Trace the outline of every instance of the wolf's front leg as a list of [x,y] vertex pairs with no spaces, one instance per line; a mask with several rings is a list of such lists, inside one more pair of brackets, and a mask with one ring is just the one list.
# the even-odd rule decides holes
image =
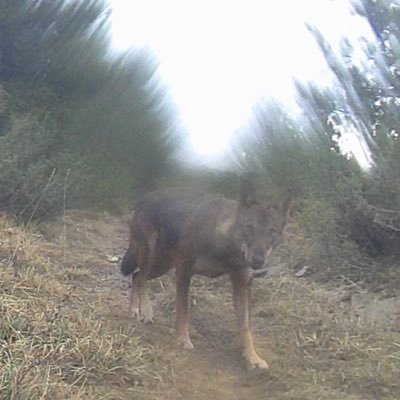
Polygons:
[[251,305],[250,300],[250,281],[246,270],[230,273],[233,289],[233,299],[236,315],[239,332],[240,344],[243,350],[243,355],[249,369],[259,368],[262,369],[269,369],[268,363],[259,356],[255,350],[253,340],[250,329],[250,309]]
[[140,282],[140,285],[138,289],[139,293],[139,319],[145,323],[152,323],[154,319],[154,314],[150,299],[149,297],[147,285],[147,279]]

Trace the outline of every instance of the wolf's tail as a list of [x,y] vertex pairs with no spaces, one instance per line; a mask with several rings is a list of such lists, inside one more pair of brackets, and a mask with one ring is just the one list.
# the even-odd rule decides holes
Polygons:
[[120,268],[122,275],[127,276],[132,275],[130,274],[134,273],[137,268],[137,261],[133,253],[133,252],[128,249],[123,258],[120,265]]

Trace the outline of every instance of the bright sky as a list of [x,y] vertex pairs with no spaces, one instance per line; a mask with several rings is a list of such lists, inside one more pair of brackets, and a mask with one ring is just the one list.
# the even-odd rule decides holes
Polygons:
[[169,88],[180,112],[183,125],[187,129],[193,155],[211,163],[221,157],[235,131],[245,125],[257,100],[264,96],[273,96],[294,108],[292,77],[307,80],[329,81],[329,75],[325,62],[311,35],[304,26],[305,20],[315,24],[327,39],[336,42],[342,33],[352,36],[367,30],[365,21],[350,14],[348,0],[288,0],[284,1],[260,0],[110,0],[114,7],[113,18],[113,28],[115,45],[122,50],[132,45],[147,46],[154,51],[160,62],[160,76]]

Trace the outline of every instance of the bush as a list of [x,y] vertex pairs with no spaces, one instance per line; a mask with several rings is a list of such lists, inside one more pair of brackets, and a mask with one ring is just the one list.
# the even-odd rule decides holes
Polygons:
[[73,204],[80,195],[87,190],[87,183],[88,173],[84,162],[76,151],[70,146],[60,152],[56,145],[51,124],[39,121],[36,117],[28,115],[13,118],[11,128],[6,135],[0,137],[0,208],[4,211],[14,215],[19,219],[26,222],[48,218],[60,212],[64,208],[66,199],[64,192],[68,194],[68,201]]

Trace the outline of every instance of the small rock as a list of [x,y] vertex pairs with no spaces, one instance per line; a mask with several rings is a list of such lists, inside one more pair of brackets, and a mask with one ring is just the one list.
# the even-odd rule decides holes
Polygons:
[[309,268],[308,266],[305,266],[302,268],[293,275],[296,277],[303,277],[307,272]]
[[118,263],[119,261],[119,257],[115,256],[111,256],[107,255],[106,257],[108,262],[113,263]]

